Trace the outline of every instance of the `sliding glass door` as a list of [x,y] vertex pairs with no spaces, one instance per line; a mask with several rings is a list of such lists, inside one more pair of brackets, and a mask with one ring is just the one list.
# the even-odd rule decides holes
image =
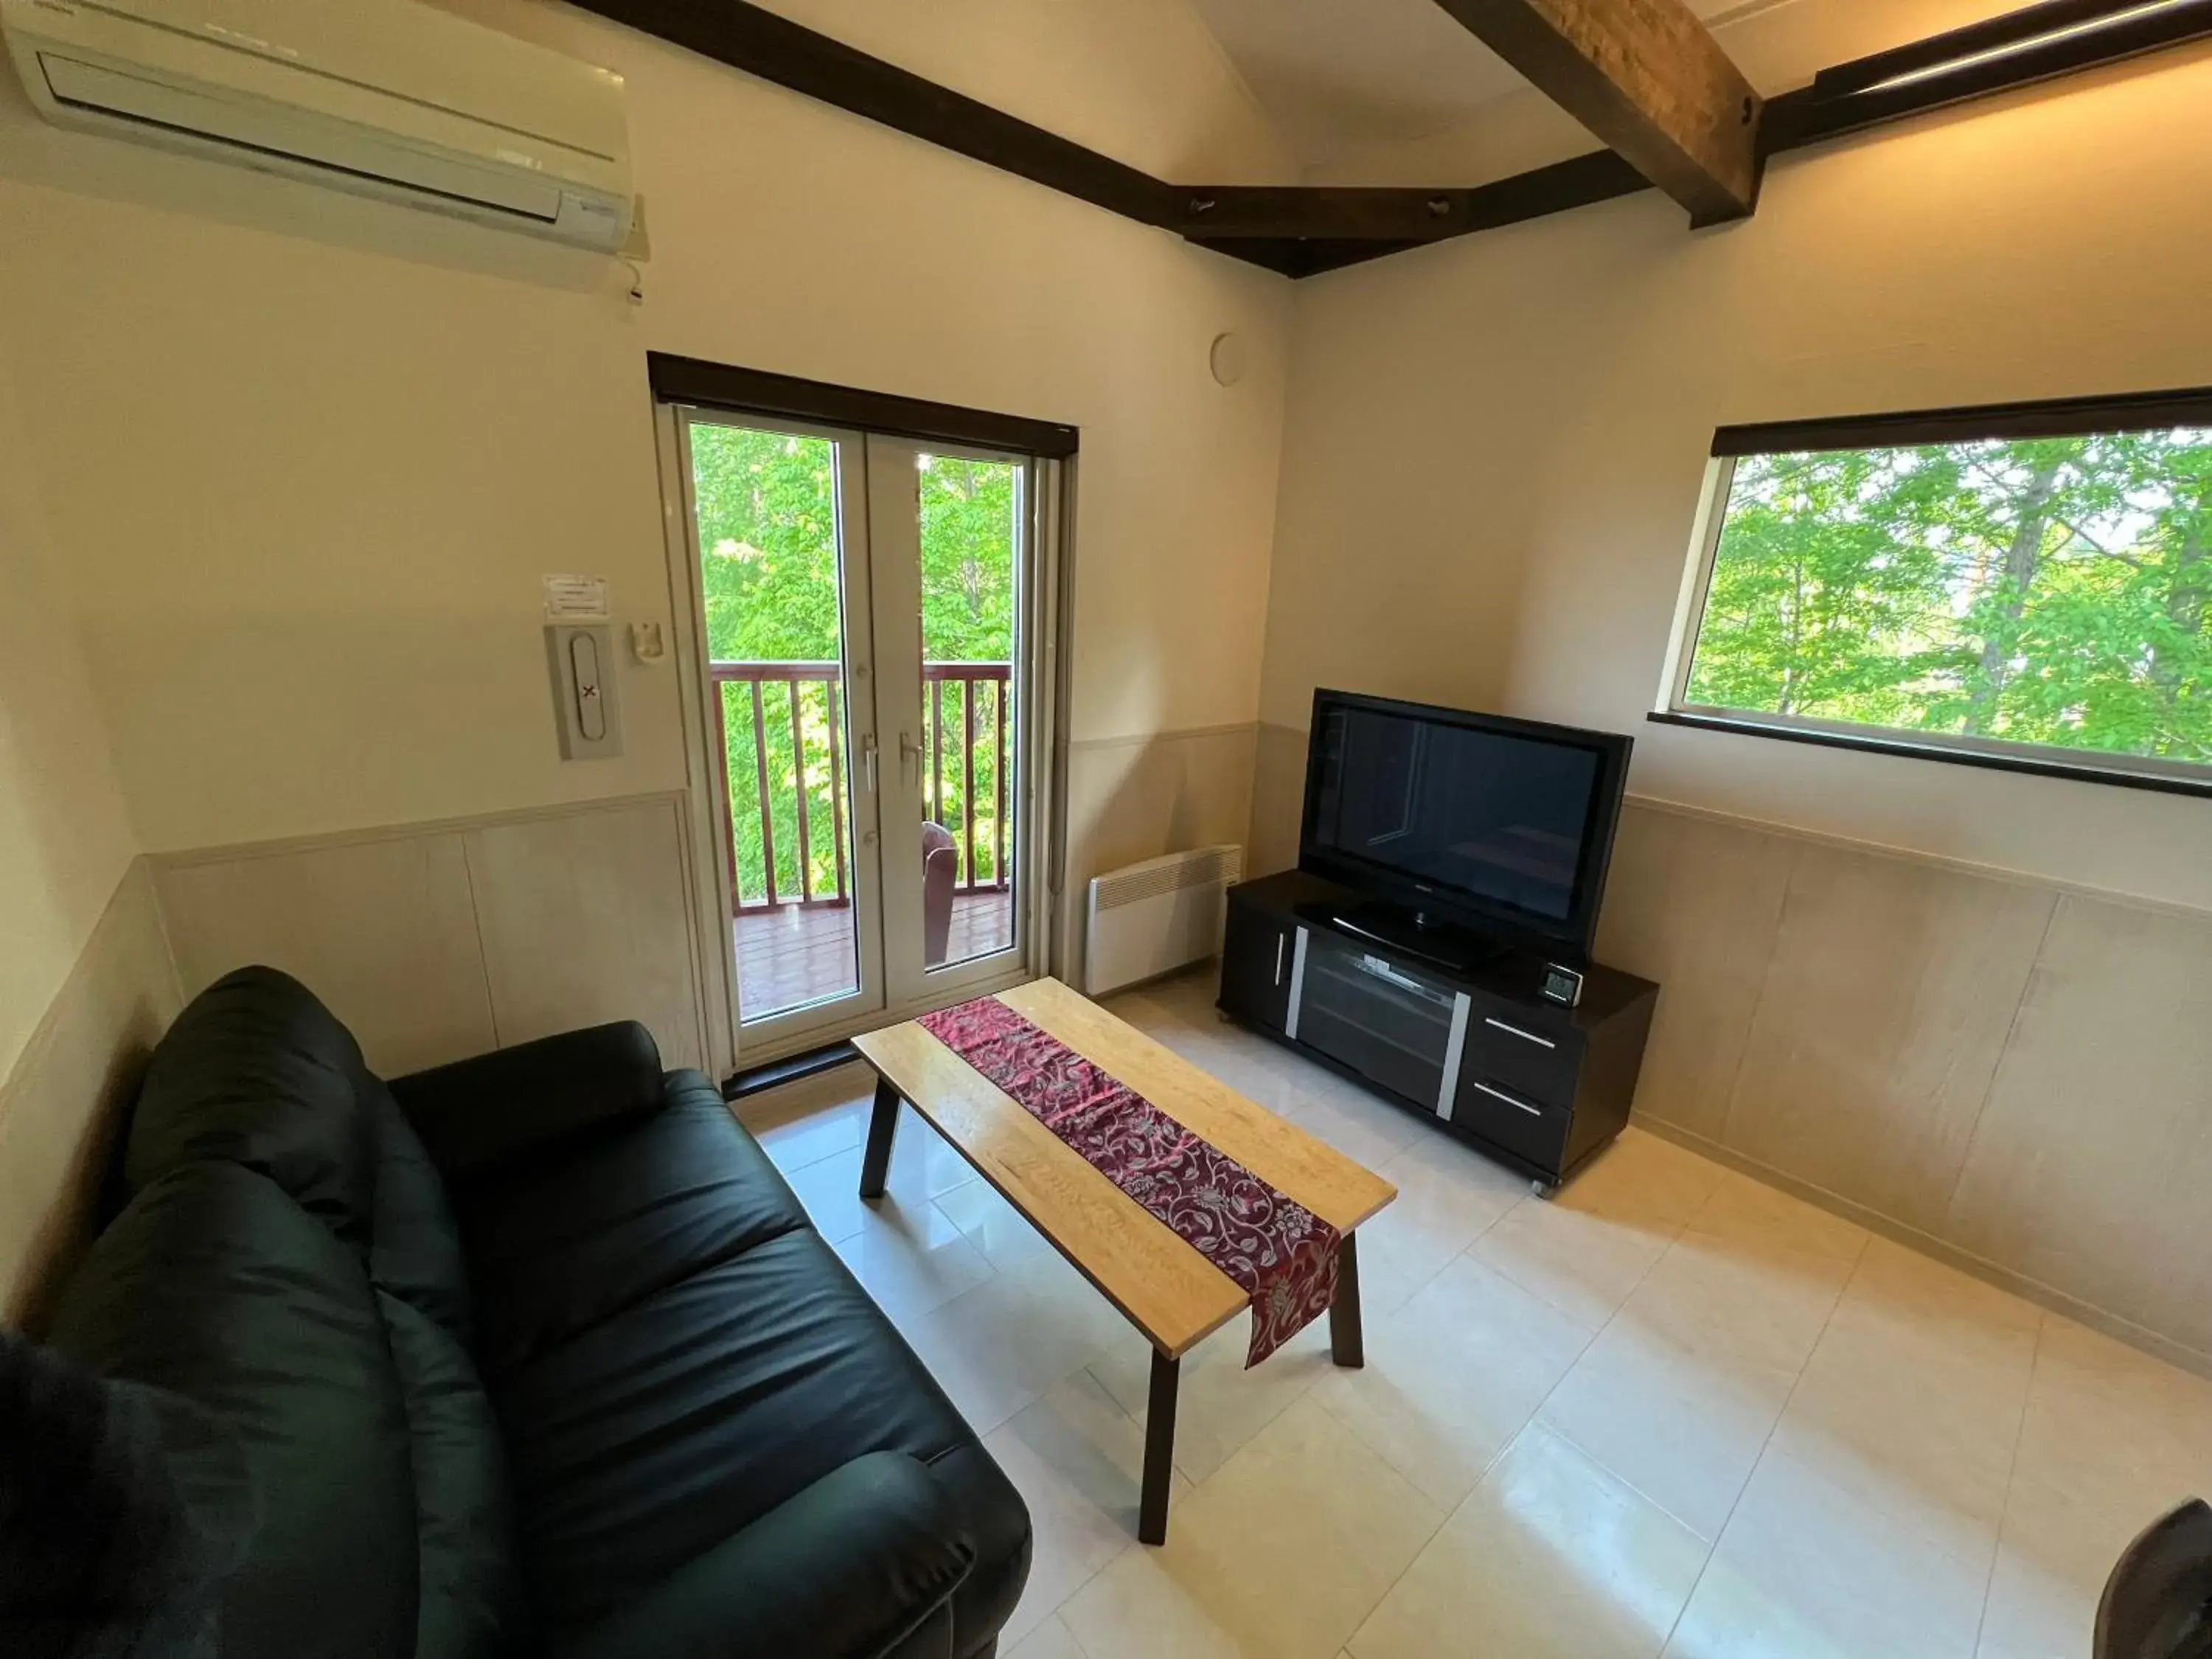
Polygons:
[[799,1048],[1021,977],[1029,955],[1029,813],[1039,465],[1029,458],[679,407],[672,412],[690,627],[684,668],[704,830],[714,845],[715,915],[726,917],[734,1046],[747,1060]]

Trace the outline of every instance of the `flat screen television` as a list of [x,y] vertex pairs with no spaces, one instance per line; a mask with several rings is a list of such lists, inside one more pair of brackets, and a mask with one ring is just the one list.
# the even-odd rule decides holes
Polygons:
[[1355,890],[1424,928],[1457,928],[1514,945],[1553,948],[1586,956],[1594,936],[1632,750],[1630,737],[1324,690],[1315,694],[1299,860],[1300,868]]

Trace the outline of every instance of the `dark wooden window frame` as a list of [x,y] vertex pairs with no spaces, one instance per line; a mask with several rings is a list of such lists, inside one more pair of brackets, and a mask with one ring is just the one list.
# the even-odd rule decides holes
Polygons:
[[2090,765],[2077,765],[2024,755],[2012,756],[1923,744],[1882,735],[1876,727],[1867,735],[1764,724],[1753,719],[1700,714],[1695,711],[1666,710],[1646,714],[1650,723],[2052,778],[2212,799],[2212,778],[2200,780]]
[[1710,453],[1716,458],[1737,458],[1759,453],[1903,447],[1981,440],[2015,440],[2160,430],[2194,426],[2212,427],[2212,386],[2038,400],[1728,426],[1717,430]]
[[[1771,453],[1905,447],[1929,444],[2148,431],[2212,424],[2212,386],[1729,426],[1717,430],[1710,453],[1717,461]],[[1680,681],[1666,687],[1667,706],[1646,717],[1652,723],[2176,794],[2212,798],[2212,765],[2200,775],[2139,769],[2128,764],[2131,757],[1990,738],[1990,747],[1967,746],[1939,733],[1915,734],[1903,728],[1792,724],[1749,710],[1719,710],[1681,702],[1705,617],[1711,560],[1716,556],[1727,503],[1715,501],[1708,544],[1698,548],[1698,600],[1680,642]]]
[[[1620,156],[1604,149],[1474,188],[1261,187],[1170,184],[742,0],[577,0],[583,9],[957,153],[1231,256],[1297,279],[1452,238],[1542,217],[1655,188]],[[1759,124],[1761,160],[1886,124],[2212,36],[2212,0],[2185,0],[2143,18],[2119,16],[2140,0],[2046,0],[1987,21],[1820,71],[1811,84],[1767,101]]]
[[848,386],[653,351],[647,359],[649,381],[656,401],[872,431],[887,436],[1016,452],[1043,459],[1067,459],[1078,453],[1079,430],[1071,425]]

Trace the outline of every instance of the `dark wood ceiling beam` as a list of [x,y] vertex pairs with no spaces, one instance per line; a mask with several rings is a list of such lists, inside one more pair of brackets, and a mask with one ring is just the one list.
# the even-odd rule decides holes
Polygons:
[[1640,173],[1688,210],[1696,223],[1718,222],[1749,214],[1756,205],[1762,163],[1756,137],[1762,100],[1685,0],[1437,0],[1440,6]]
[[1463,189],[1424,190],[1394,188],[1221,185],[1194,188],[1182,192],[1176,228],[1188,237],[1209,242],[1244,238],[1364,237],[1412,242],[1437,240],[1460,234],[1468,223],[1467,199],[1472,192]]
[[1439,189],[1223,186],[1183,191],[1181,214],[1174,227],[1192,240],[1216,247],[1249,238],[1388,243],[1400,247],[1445,240],[1639,191],[1651,186],[1632,166],[1612,151],[1599,151],[1478,187]]
[[[582,8],[770,82],[1229,256],[1296,278],[1634,193],[1658,182],[1650,166],[1614,149],[1595,153],[1470,189],[1319,188],[1171,185],[741,0],[574,0]],[[2119,0],[2045,0],[1989,22],[1822,72],[1813,85],[1778,98],[1754,123],[1759,158],[1936,108],[2212,35],[2212,0],[2172,0],[2152,13]],[[1680,0],[1437,0],[1453,13],[1517,12],[1523,16],[1607,14],[1650,19]],[[2046,40],[2051,30],[2107,15],[2117,21]]]
[[580,8],[765,80],[1146,224],[1168,226],[1175,216],[1182,193],[1164,181],[743,0],[576,0]]

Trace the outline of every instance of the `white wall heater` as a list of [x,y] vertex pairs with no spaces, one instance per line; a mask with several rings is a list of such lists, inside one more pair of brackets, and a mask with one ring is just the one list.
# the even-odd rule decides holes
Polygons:
[[1089,883],[1084,989],[1093,997],[1218,954],[1224,925],[1226,889],[1242,878],[1243,848],[1237,845],[1219,845],[1165,855],[1096,877]]

